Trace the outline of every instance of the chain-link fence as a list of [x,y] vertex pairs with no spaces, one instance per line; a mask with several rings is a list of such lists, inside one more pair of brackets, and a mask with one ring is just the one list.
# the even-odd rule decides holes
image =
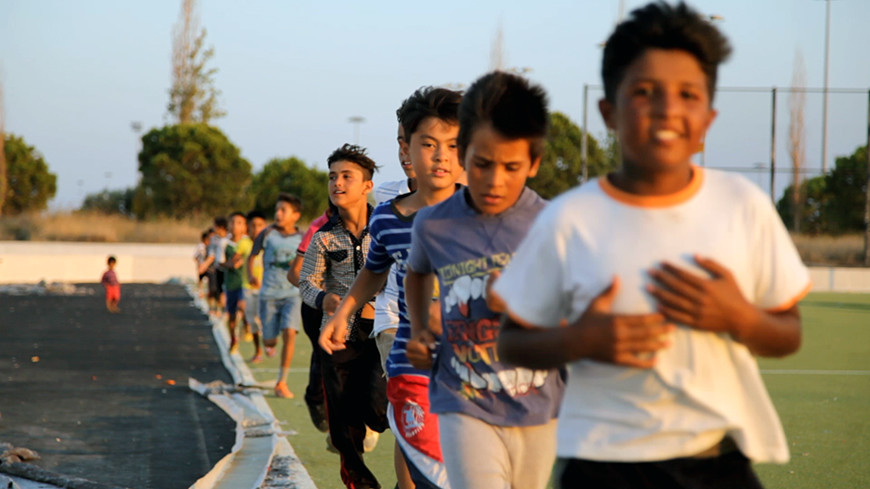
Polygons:
[[[825,101],[825,90],[820,88],[794,87],[722,87],[717,90],[714,102],[718,115],[706,137],[703,149],[697,154],[695,162],[702,166],[741,173],[768,193],[789,228],[796,232],[815,233],[833,233],[864,232],[864,264],[870,267],[870,157],[866,148],[870,145],[870,88],[854,89],[828,88]],[[603,88],[599,85],[584,85],[581,126],[602,141],[607,130],[597,110],[597,101],[603,97]],[[827,105],[827,124],[823,123]]]

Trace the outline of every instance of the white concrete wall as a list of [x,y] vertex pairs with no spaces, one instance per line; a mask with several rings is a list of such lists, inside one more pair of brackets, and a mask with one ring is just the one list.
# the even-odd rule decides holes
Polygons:
[[[36,283],[42,280],[49,282],[98,282],[106,266],[106,258],[113,254],[118,260],[116,271],[121,282],[163,282],[171,278],[196,279],[193,257],[195,244],[148,244],[0,241],[0,283]],[[870,268],[811,267],[810,271],[814,291],[860,292],[870,293]]]
[[121,283],[142,282],[161,283],[171,278],[196,279],[193,257],[195,242],[189,245],[166,244],[103,243],[0,241],[0,283],[37,283],[42,280],[49,282],[97,283],[106,269],[106,260],[111,254],[117,258],[116,272]]

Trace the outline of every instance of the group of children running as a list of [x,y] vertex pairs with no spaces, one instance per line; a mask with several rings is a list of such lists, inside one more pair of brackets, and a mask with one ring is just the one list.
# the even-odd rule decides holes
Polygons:
[[[228,222],[216,220],[217,237],[199,268],[202,273],[222,273],[233,348],[237,346],[235,310],[242,300],[253,335],[261,335],[267,356],[283,341],[276,396],[293,397],[285,382],[299,325],[315,345],[305,399],[314,422],[341,457],[341,480],[350,489],[382,487],[363,459],[371,432],[394,431],[397,488],[545,488],[551,479],[558,488],[761,488],[749,462],[785,462],[789,454],[783,431],[760,376],[754,356],[785,356],[799,349],[802,327],[796,302],[809,290],[809,276],[768,198],[746,179],[691,164],[716,115],[712,106],[718,66],[731,53],[727,39],[691,7],[656,2],[637,9],[617,27],[605,44],[602,71],[605,95],[598,105],[608,128],[618,136],[622,166],[547,202],[525,184],[538,172],[545,149],[549,117],[545,90],[516,75],[495,71],[476,80],[465,93],[430,86],[416,91],[397,109],[399,158],[408,178],[373,189],[374,163],[360,146],[342,145],[327,158],[329,209],[302,234],[296,226],[302,203],[282,193],[270,227],[261,214],[232,214]],[[380,204],[368,204],[373,190]]]

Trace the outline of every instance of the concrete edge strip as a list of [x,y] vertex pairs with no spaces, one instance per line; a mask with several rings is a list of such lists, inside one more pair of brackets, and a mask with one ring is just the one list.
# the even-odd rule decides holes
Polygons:
[[[256,380],[240,354],[229,354],[229,334],[222,320],[210,317],[213,335],[220,351],[223,364],[230,374],[236,387],[232,395],[211,393],[207,397],[229,414],[237,423],[236,443],[229,454],[222,459],[204,476],[193,485],[191,489],[295,488],[302,489],[318,489],[281,430],[277,421],[260,389],[243,389],[238,392],[238,386],[256,386]],[[194,286],[188,285],[186,289],[197,308],[207,314],[208,304],[198,296]],[[240,422],[230,411],[243,414]],[[189,379],[191,385],[201,384],[194,379]]]

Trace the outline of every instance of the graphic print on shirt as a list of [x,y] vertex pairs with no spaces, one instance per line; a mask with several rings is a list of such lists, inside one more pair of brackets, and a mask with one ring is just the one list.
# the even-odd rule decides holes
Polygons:
[[[535,370],[519,367],[508,368],[499,362],[497,350],[497,340],[500,327],[500,317],[490,311],[486,303],[486,293],[490,273],[505,267],[511,261],[512,253],[498,253],[493,255],[473,259],[439,268],[438,272],[444,292],[444,332],[445,338],[454,350],[449,367],[462,382],[462,395],[470,399],[487,396],[489,392],[496,393],[503,391],[510,396],[515,398],[537,393],[546,382],[549,372],[545,370]],[[494,363],[499,363],[501,368],[494,368]]]

